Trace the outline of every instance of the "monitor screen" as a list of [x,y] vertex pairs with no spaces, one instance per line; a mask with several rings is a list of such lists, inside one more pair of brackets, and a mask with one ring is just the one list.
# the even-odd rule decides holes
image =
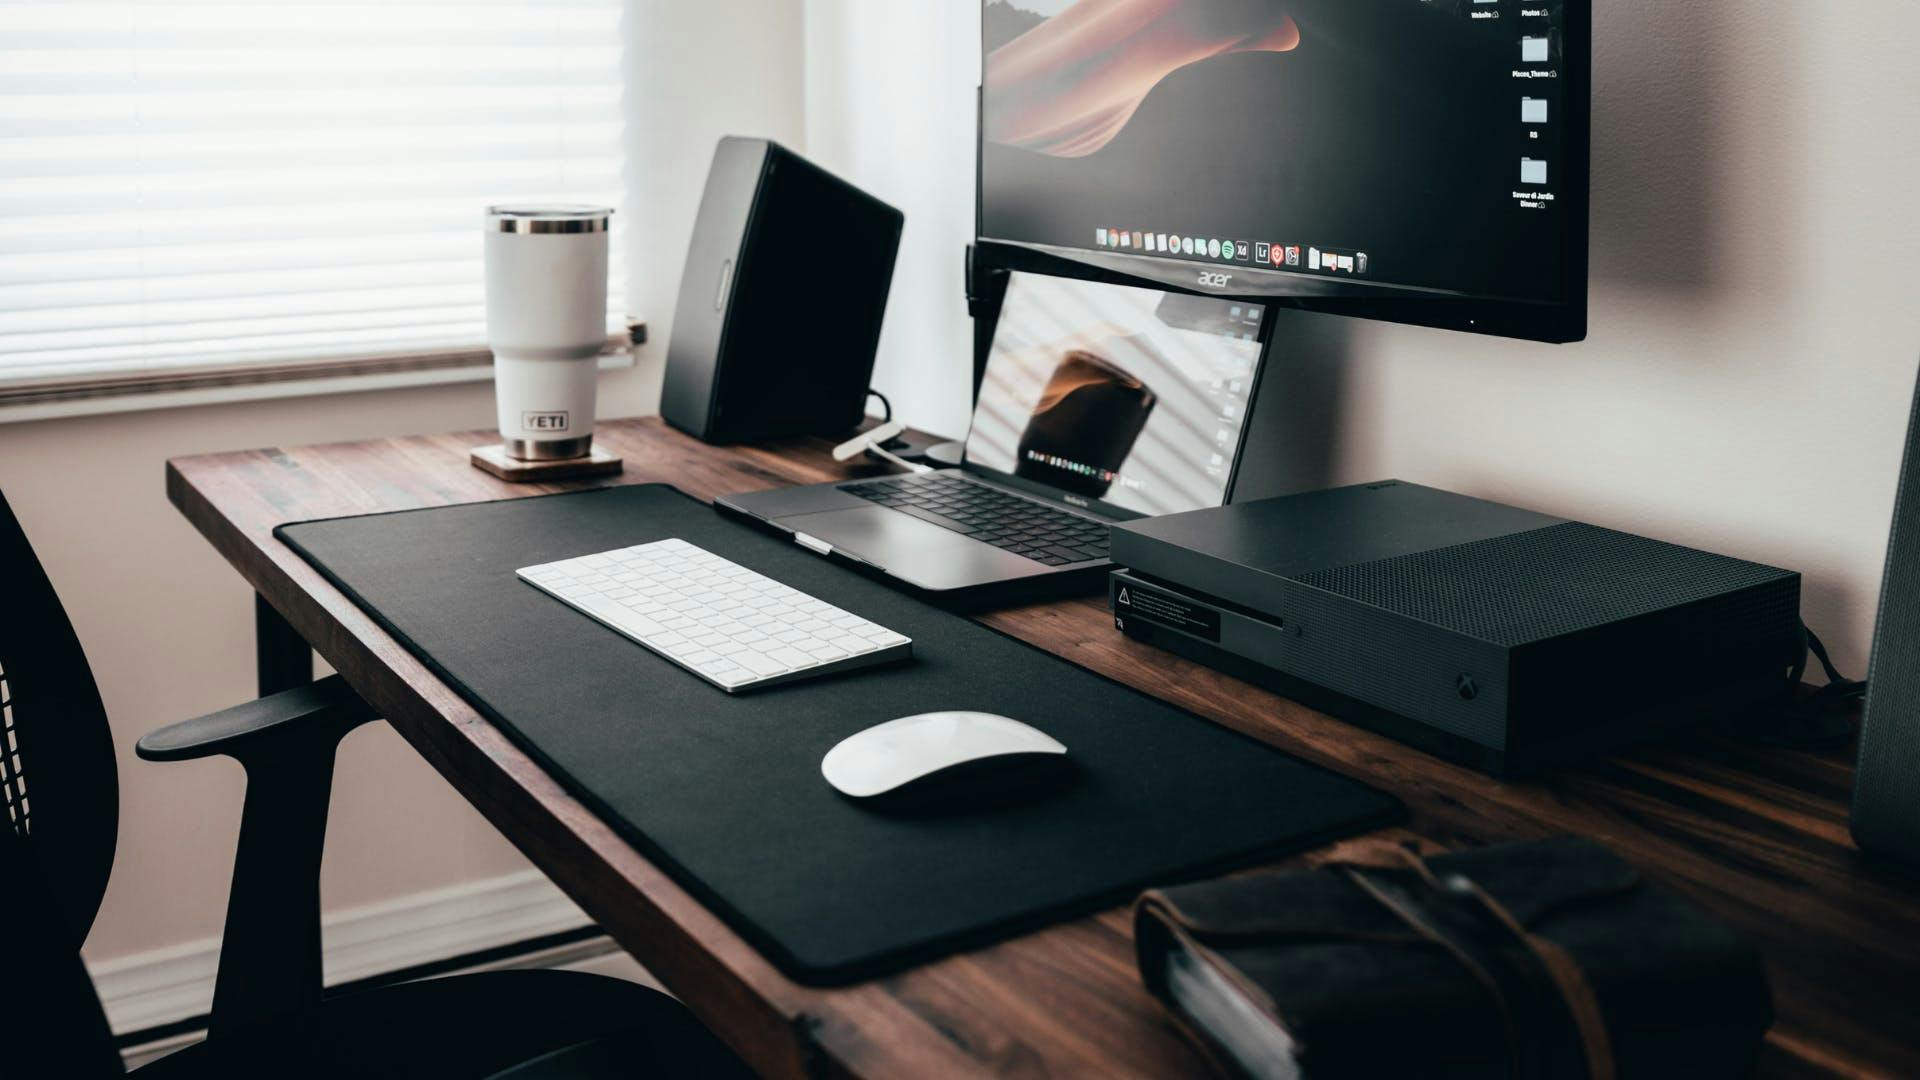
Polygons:
[[1017,272],[1011,276],[996,328],[965,452],[966,465],[1060,492],[1068,501],[1145,514],[1161,514],[1219,505],[1226,500],[1256,382],[1262,350],[1264,309],[1258,304]]
[[1094,266],[1152,266],[1147,279],[1210,291],[1326,298],[1377,302],[1385,308],[1355,313],[1498,332],[1445,300],[1530,306],[1537,337],[1565,341],[1584,334],[1586,230],[1586,0],[986,0],[983,12],[980,238],[1093,256]]

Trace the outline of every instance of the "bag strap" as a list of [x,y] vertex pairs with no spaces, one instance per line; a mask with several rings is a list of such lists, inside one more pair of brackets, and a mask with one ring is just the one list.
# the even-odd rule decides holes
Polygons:
[[[1415,932],[1448,953],[1485,988],[1496,1005],[1509,1045],[1512,1074],[1524,1077],[1539,1068],[1528,1063],[1541,1061],[1537,1040],[1529,1038],[1520,1014],[1534,1011],[1523,1004],[1531,987],[1512,987],[1484,957],[1484,950],[1448,927],[1445,911],[1465,904],[1506,937],[1521,946],[1520,955],[1532,960],[1533,972],[1556,990],[1581,1044],[1582,1054],[1589,1080],[1615,1080],[1616,1068],[1600,1005],[1583,968],[1568,950],[1526,928],[1505,906],[1475,882],[1461,874],[1437,875],[1418,854],[1396,845],[1371,845],[1352,859],[1330,865]],[[1378,873],[1381,869],[1410,870],[1423,889],[1408,889],[1402,882]]]

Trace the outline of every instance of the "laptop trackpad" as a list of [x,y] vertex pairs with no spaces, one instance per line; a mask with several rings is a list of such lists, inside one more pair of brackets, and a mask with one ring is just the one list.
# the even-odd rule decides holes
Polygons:
[[823,541],[915,585],[930,590],[944,590],[1042,573],[1048,567],[894,510],[873,506],[781,518],[779,524]]

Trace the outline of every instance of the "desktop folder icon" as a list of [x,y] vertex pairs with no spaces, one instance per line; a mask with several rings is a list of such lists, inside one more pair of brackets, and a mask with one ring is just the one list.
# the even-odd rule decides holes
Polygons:
[[1549,38],[1542,36],[1538,37],[1529,36],[1521,38],[1521,58],[1523,63],[1544,63],[1549,61]]
[[1548,166],[1545,160],[1521,158],[1520,179],[1521,184],[1544,185],[1548,183]]
[[1548,103],[1546,99],[1537,99],[1524,96],[1521,100],[1521,122],[1529,124],[1544,124],[1548,122]]

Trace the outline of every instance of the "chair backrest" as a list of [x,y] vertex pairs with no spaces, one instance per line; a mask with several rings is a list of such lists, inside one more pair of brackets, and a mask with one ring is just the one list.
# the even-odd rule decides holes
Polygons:
[[37,886],[55,900],[63,923],[60,943],[77,950],[91,927],[105,889],[115,850],[118,810],[117,774],[111,733],[93,675],[67,615],[4,496],[0,493],[0,632],[0,747],[0,802],[4,802],[7,825],[22,838],[41,879]]
[[51,937],[36,931],[53,923],[48,897],[32,888],[35,877],[24,839],[9,827],[0,827],[0,930],[9,939],[4,965],[0,967],[0,1075],[29,1077],[56,1076],[78,1080],[124,1076],[124,1067],[98,999],[79,952],[54,946]]
[[[8,1021],[32,1018],[52,1028],[31,1034],[82,1038],[94,1046],[67,1045],[73,1061],[99,1061],[99,1004],[79,962],[79,951],[98,911],[115,853],[118,806],[117,775],[111,733],[92,673],[67,616],[4,496],[0,493],[0,808],[0,892],[0,939],[33,944],[18,957],[0,958],[0,975],[16,1005],[26,1000],[25,1015],[0,1016],[0,1042],[13,1043],[27,1033]],[[6,1072],[7,1047],[0,1047],[0,1072]]]

